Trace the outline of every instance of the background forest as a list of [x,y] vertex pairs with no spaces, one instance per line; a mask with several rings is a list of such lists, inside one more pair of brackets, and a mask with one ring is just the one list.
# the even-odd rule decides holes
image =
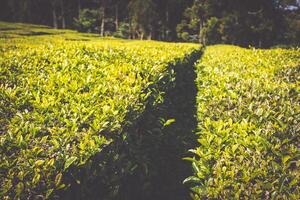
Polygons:
[[299,45],[300,41],[300,0],[294,0],[181,0],[0,0],[1,4],[0,9],[0,20],[14,22],[22,22],[47,25],[56,28],[61,28],[76,29],[82,32],[89,32],[98,33],[102,36],[113,36],[122,38],[137,39],[150,39],[166,41],[177,41],[200,42],[204,44],[213,44],[220,43],[233,44],[243,46],[270,47],[276,45]]

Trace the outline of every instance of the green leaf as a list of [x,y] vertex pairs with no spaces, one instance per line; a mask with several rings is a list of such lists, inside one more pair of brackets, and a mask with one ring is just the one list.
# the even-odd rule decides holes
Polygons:
[[34,185],[38,183],[40,179],[40,174],[38,173],[36,174],[35,174],[34,178],[33,176],[32,184],[34,184]]
[[237,148],[238,148],[239,144],[236,144],[232,146],[232,151],[234,154]]
[[199,183],[201,180],[199,178],[192,176],[191,176],[187,178],[183,181],[183,184],[190,183]]
[[77,160],[77,157],[71,156],[73,157],[68,158],[65,163],[64,166],[64,170],[68,169],[70,166],[71,165]]
[[194,161],[192,164],[192,166],[193,168],[196,173],[199,173],[200,171],[199,167],[197,165]]
[[194,158],[188,157],[183,157],[185,158],[181,158],[184,160],[193,162],[197,162],[198,161]]
[[62,173],[60,173],[56,175],[55,180],[55,184],[56,188],[60,183],[62,178]]
[[163,125],[165,127],[170,125],[176,121],[175,119],[170,119],[166,121]]
[[289,155],[287,155],[282,158],[282,163],[284,164],[292,157]]
[[44,160],[37,160],[35,163],[36,166],[40,166],[44,164]]
[[46,195],[46,199],[48,199],[52,193],[53,193],[54,189],[49,189],[48,191],[47,189]]
[[24,189],[24,184],[21,182],[20,182],[16,185],[16,189],[15,189],[17,197],[18,195],[19,197],[21,193],[22,193]]

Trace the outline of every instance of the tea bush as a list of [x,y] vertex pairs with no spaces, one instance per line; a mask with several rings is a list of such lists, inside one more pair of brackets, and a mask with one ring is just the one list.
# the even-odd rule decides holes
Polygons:
[[220,46],[209,46],[197,66],[197,72],[198,76],[196,81],[198,89],[197,103],[198,111],[198,147],[190,151],[196,156],[185,159],[192,161],[194,175],[186,179],[185,182],[192,184],[193,199],[299,199],[299,191],[300,177],[299,168],[300,164],[299,160],[300,156],[299,146],[300,118],[299,92],[300,53],[299,49],[292,49],[288,50],[278,49],[267,50],[245,49],[234,46]]
[[[14,29],[0,29],[0,134],[0,197],[4,199],[49,198],[56,191],[66,187],[62,176],[71,167],[81,167],[92,157],[112,142],[116,137],[121,138],[124,128],[131,126],[148,107],[155,106],[164,100],[164,91],[160,88],[168,88],[174,80],[174,66],[188,62],[189,56],[200,50],[199,45],[187,44],[181,44],[116,40],[112,38],[91,40],[96,35],[88,34],[77,34],[71,31],[59,32],[42,27],[29,27],[25,30],[22,24]],[[35,32],[44,34],[30,34]]]

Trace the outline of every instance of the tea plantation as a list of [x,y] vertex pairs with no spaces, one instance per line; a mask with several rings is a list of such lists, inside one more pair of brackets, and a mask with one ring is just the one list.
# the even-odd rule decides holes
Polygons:
[[194,184],[193,190],[194,192],[193,199],[299,199],[300,167],[299,135],[300,131],[300,93],[300,53],[299,49],[289,50],[278,49],[268,50],[245,49],[234,46],[212,46],[207,48],[203,56],[197,65],[197,72],[198,76],[196,81],[198,90],[197,101],[198,125],[197,133],[199,146],[191,151],[196,157],[185,158],[192,161],[194,175],[184,180]]
[[42,26],[0,22],[0,199],[179,199],[189,199],[190,193],[193,199],[299,199],[300,182],[299,159],[300,106],[299,91],[300,49],[279,49],[267,50],[247,49],[227,45],[211,46],[204,49],[198,44],[126,40],[99,37],[95,34],[84,34],[69,30],[55,30]]
[[46,198],[50,197],[54,190],[58,190],[66,186],[62,181],[63,172],[72,166],[80,166],[85,164],[89,158],[99,152],[118,135],[122,134],[124,128],[130,126],[141,114],[147,106],[154,106],[164,100],[164,89],[173,81],[174,75],[172,71],[174,66],[188,61],[190,56],[199,51],[199,46],[191,44],[174,44],[154,42],[130,42],[112,39],[91,41],[88,34],[84,40],[71,31],[65,32],[58,32],[41,27],[20,25],[12,28],[5,26],[1,32],[0,70],[1,120],[0,148],[1,152],[0,163],[0,180],[1,184],[0,195],[6,199],[13,198],[32,198],[39,194]]

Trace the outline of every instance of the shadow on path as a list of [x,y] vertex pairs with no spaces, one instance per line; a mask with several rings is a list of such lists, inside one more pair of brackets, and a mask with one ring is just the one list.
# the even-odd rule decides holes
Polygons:
[[[117,139],[100,153],[93,158],[88,164],[79,169],[71,169],[65,176],[65,182],[70,183],[70,188],[66,191],[62,192],[58,194],[58,199],[70,199],[75,200],[79,199],[120,200],[184,200],[189,199],[189,188],[182,183],[185,178],[192,174],[190,162],[184,161],[181,158],[186,157],[188,150],[194,147],[197,141],[196,136],[193,132],[196,128],[196,96],[197,90],[194,82],[196,77],[193,64],[200,58],[200,52],[197,52],[182,64],[174,67],[172,72],[175,73],[175,81],[172,86],[166,92],[164,102],[157,106],[148,108],[133,126],[126,131],[126,139]],[[169,119],[175,119],[175,122],[170,121]],[[166,126],[166,122],[170,122],[170,124]]]

